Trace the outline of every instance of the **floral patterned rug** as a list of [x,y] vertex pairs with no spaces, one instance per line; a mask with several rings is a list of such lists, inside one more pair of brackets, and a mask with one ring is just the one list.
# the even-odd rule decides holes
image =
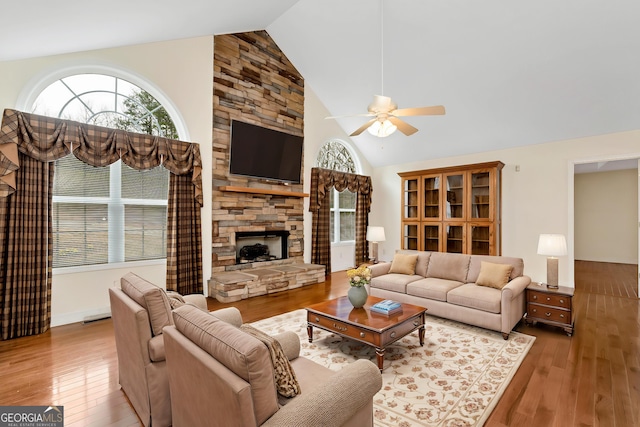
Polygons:
[[[536,338],[513,331],[507,341],[499,333],[427,315],[424,347],[420,347],[416,331],[388,347],[385,353],[382,388],[374,398],[374,418],[376,426],[436,426],[441,427],[482,426],[495,406]],[[373,348],[314,327],[314,342],[309,344],[306,329],[306,310],[297,310],[253,323],[255,327],[272,334],[287,330],[296,332],[301,338],[301,355],[337,371],[343,366],[359,358],[367,358],[376,363],[375,352]]]

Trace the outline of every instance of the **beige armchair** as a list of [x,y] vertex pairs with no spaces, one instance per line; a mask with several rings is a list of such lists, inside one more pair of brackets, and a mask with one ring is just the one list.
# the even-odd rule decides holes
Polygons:
[[[119,379],[120,384],[144,426],[168,426],[172,424],[169,384],[166,365],[164,337],[162,332],[164,327],[173,324],[170,300],[164,290],[132,273],[129,273],[121,278],[121,288],[110,288],[109,293],[118,359]],[[189,295],[181,297],[174,295],[176,300],[175,305],[187,304],[206,315],[206,298],[202,295]],[[234,307],[213,312],[216,316],[237,326],[243,324],[240,312]]]
[[248,333],[190,306],[184,306],[173,310],[174,325],[164,328],[166,356],[171,394],[173,425],[179,427],[213,426],[236,427],[273,426],[281,427],[320,426],[373,426],[373,397],[382,385],[381,375],[376,365],[368,360],[359,360],[335,372],[299,355],[300,339],[293,331],[275,337],[280,343],[300,386],[301,393],[291,398],[280,397],[276,391],[275,371],[269,351],[263,341]]

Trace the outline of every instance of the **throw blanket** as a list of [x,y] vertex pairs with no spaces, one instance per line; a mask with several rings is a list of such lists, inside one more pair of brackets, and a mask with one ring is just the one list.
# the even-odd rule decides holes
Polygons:
[[301,393],[301,389],[291,365],[280,344],[275,338],[247,324],[242,324],[241,329],[260,340],[267,346],[271,357],[274,369],[274,374],[277,391],[280,395],[288,398],[292,398]]

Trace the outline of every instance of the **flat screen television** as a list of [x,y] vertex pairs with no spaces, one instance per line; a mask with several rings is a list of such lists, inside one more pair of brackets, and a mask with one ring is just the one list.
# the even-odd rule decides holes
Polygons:
[[303,137],[290,134],[239,121],[233,120],[231,124],[230,167],[230,174],[290,183],[300,183],[303,147]]

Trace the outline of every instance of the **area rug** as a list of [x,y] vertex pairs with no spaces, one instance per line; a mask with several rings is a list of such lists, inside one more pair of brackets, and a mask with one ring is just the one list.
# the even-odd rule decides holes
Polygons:
[[[410,334],[386,349],[382,376],[383,386],[374,398],[374,418],[376,426],[436,426],[441,427],[482,426],[495,406],[532,345],[535,337],[512,331],[509,338],[505,341],[499,333],[427,315],[424,347],[420,347],[417,332]],[[256,327],[271,334],[292,330],[301,338],[301,355],[336,371],[357,359],[366,358],[376,363],[375,349],[314,327],[314,342],[309,344],[306,329],[306,310],[298,310],[252,323]]]

